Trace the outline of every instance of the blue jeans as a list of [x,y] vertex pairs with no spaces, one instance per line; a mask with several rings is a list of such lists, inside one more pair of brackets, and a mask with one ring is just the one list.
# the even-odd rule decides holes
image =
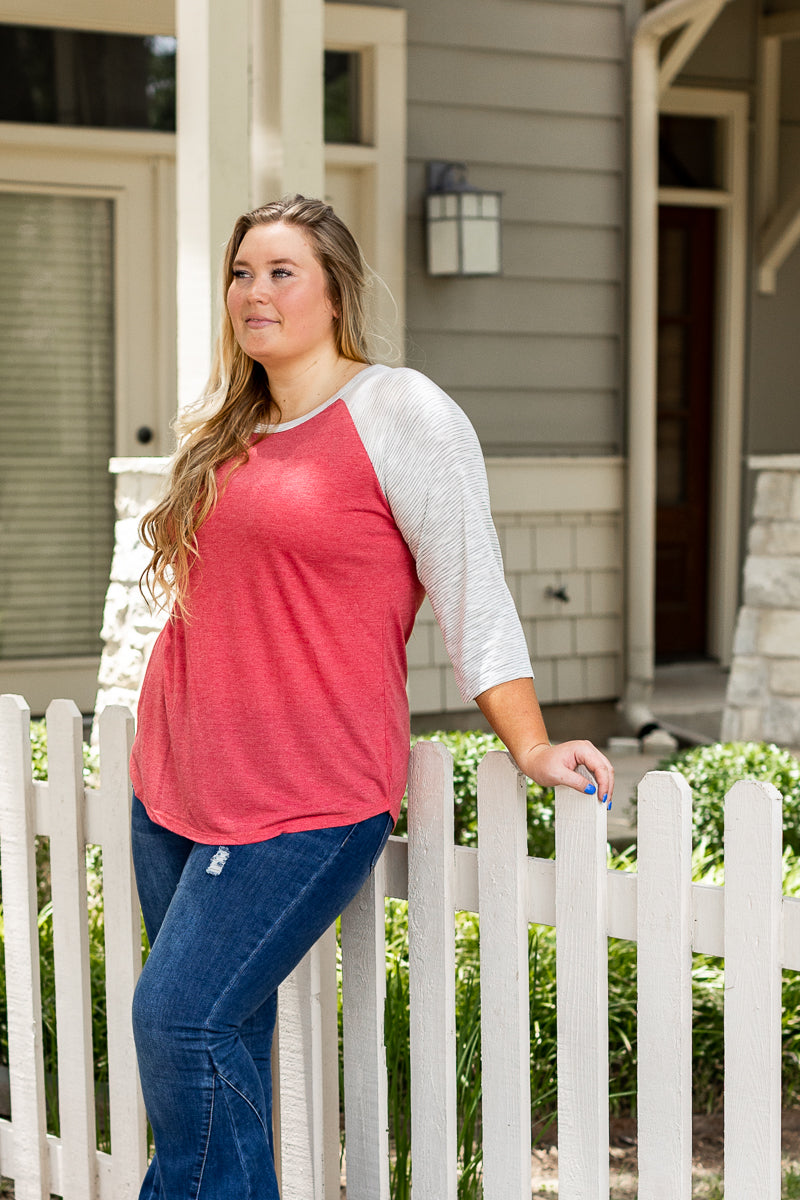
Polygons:
[[277,987],[362,887],[384,846],[393,826],[388,812],[349,826],[284,834],[263,842],[219,848],[192,842],[154,823],[134,795],[132,821],[133,854],[140,900],[151,948],[134,996],[133,1023],[144,1100],[154,1134],[156,1152],[142,1186],[139,1200],[279,1200],[272,1148],[270,1052],[277,1008]]

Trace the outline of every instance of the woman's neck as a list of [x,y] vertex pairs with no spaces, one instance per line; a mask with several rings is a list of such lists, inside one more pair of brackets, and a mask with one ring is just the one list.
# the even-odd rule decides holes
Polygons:
[[341,357],[334,348],[330,353],[325,352],[310,360],[281,367],[273,365],[267,373],[271,396],[279,409],[281,422],[289,422],[305,415],[321,405],[369,364]]

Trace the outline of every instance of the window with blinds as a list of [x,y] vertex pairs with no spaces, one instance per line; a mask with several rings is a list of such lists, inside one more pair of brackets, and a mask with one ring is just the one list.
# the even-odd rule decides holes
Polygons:
[[0,659],[86,656],[100,653],[99,633],[113,547],[114,520],[113,487],[107,464],[113,452],[114,368],[113,206],[109,199],[0,192]]

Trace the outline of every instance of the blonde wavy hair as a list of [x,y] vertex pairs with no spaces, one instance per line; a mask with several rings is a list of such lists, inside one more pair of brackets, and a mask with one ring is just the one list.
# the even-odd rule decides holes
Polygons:
[[234,470],[245,462],[254,436],[267,436],[262,428],[280,419],[280,409],[270,393],[267,374],[263,366],[244,353],[238,343],[224,300],[233,278],[233,263],[246,233],[256,226],[280,223],[301,228],[327,277],[329,297],[338,316],[334,320],[334,342],[341,357],[368,364],[364,297],[368,272],[356,240],[331,207],[321,201],[297,195],[262,206],[238,217],[225,251],[222,269],[222,315],[209,380],[197,403],[181,413],[175,423],[179,444],[172,463],[165,497],[140,520],[140,540],[153,553],[140,581],[140,589],[151,596],[156,605],[188,618],[187,597],[188,574],[198,554],[196,533],[218,501],[217,470],[223,463],[232,462]]

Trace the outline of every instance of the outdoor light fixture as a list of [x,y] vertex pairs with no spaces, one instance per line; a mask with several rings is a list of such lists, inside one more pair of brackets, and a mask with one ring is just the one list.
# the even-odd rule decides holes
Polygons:
[[433,276],[463,276],[496,275],[501,273],[500,223],[501,192],[483,191],[467,183],[467,164],[435,161],[427,163],[427,185],[426,208],[428,273]]

